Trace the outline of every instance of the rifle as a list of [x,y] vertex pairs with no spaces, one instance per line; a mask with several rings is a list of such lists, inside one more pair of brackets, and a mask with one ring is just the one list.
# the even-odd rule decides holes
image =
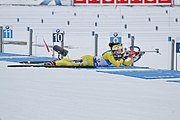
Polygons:
[[127,50],[125,47],[125,53],[124,51],[125,56],[124,57],[125,59],[129,57],[134,56],[134,62],[137,62],[141,57],[143,55],[148,52],[154,52],[160,54],[160,53],[159,49],[151,50],[147,51],[143,51],[139,48],[141,47],[135,46],[130,46],[130,48],[129,46],[130,50]]

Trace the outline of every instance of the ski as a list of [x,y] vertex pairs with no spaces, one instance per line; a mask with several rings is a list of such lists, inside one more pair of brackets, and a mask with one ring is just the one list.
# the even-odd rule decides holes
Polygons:
[[51,65],[37,64],[13,64],[6,66],[9,67],[39,67],[52,68],[97,68],[94,66],[57,66]]
[[22,61],[18,63],[27,64],[40,64],[48,62],[52,62],[50,61]]

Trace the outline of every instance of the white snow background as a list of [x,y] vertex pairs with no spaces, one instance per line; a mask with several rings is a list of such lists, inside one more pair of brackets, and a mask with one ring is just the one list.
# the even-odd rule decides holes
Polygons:
[[[107,74],[98,72],[94,69],[51,68],[7,68],[7,64],[15,64],[11,62],[0,61],[0,120],[180,120],[180,97],[179,93],[180,89],[180,84],[175,82],[167,82],[167,80],[180,80],[180,79],[160,79],[148,80],[118,75]],[[26,41],[27,37],[26,32],[26,27],[22,27],[24,23],[26,26],[30,25],[34,27],[37,26],[47,28],[50,24],[44,25],[40,24],[35,21],[33,22],[27,18],[33,18],[32,12],[26,13],[23,12],[32,8],[30,7],[0,6],[1,24],[6,24],[5,20],[10,20],[6,22],[13,25],[13,28],[19,30],[19,32],[24,34],[16,34],[15,38],[18,41]],[[66,45],[76,47],[72,49],[69,49],[70,53],[69,57],[78,57],[84,54],[93,54],[93,41],[92,43],[93,37],[86,37],[87,34],[91,34],[91,32],[86,32],[80,37],[74,35],[78,31],[89,29],[89,27],[69,28],[64,24],[66,33],[71,32],[72,36],[68,35],[66,37]],[[157,69],[160,68],[164,68],[169,69],[169,49],[170,49],[168,41],[164,43],[160,39],[157,43],[154,39],[153,42],[136,42],[143,48],[154,48],[158,47],[162,49],[162,54],[160,58],[157,54],[146,54],[137,65],[144,66],[149,66]],[[21,54],[27,53],[26,46],[8,45],[4,46],[6,52],[23,53]],[[96,28],[102,38],[109,39],[109,31],[123,30],[112,23],[113,27],[104,27],[105,34],[102,29]],[[52,9],[56,11],[60,14],[61,9],[57,7],[36,7],[32,10],[42,11],[42,15],[46,13],[43,11],[52,11]],[[161,33],[154,33],[154,37],[152,34],[147,37],[141,36],[139,38],[150,39],[155,37],[162,38],[166,41],[168,34],[165,38]],[[51,53],[44,52],[44,48],[40,47],[35,56],[51,56]],[[87,7],[92,13],[99,10],[102,11],[105,9],[112,10],[105,6],[99,8],[95,7],[89,8],[96,9],[92,11]],[[21,22],[21,16],[23,19],[23,14],[27,21],[23,23],[16,23],[16,18],[19,17]],[[81,11],[81,8],[62,7],[63,10],[69,9],[77,11]],[[47,36],[53,31],[49,30],[47,35],[43,35],[49,44],[50,42]],[[168,8],[159,8],[153,7],[157,10],[163,11]],[[100,53],[101,52],[109,47],[100,47]],[[126,38],[127,30],[124,30],[123,37]],[[82,45],[82,41],[78,38],[87,39]],[[135,10],[144,9],[141,7],[134,7]],[[124,41],[126,46],[128,46],[130,42]],[[107,45],[108,41],[103,42],[103,46]],[[147,7],[146,10],[151,10],[152,8]],[[82,11],[86,9],[86,7],[82,7]],[[52,23],[55,27],[58,23]],[[126,10],[133,10],[127,7]],[[5,10],[10,11],[5,14]],[[83,15],[87,13],[79,12]],[[121,13],[115,12],[116,15]],[[102,26],[106,26],[106,24],[102,24]],[[12,12],[17,10],[17,13]],[[160,64],[154,63],[155,61]],[[74,14],[71,11],[70,14]],[[17,14],[14,17],[13,14]],[[108,34],[107,36],[101,36]],[[155,36],[159,34],[161,36]],[[79,49],[76,48],[78,45]],[[121,9],[124,11],[123,7]],[[75,27],[79,25],[76,24]],[[137,31],[137,36],[139,35]]]

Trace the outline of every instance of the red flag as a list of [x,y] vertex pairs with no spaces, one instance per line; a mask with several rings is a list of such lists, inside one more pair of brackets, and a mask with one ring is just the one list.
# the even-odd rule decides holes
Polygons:
[[45,40],[43,38],[43,41],[45,45],[48,52],[50,52],[50,50]]

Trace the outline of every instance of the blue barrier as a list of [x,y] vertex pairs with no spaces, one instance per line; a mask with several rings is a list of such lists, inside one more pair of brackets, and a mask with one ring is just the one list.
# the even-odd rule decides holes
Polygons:
[[118,66],[120,67],[112,66],[107,66],[105,67],[98,67],[95,69],[149,69],[149,67],[137,66]]
[[0,53],[0,56],[28,56],[26,55],[19,54],[7,53]]
[[28,61],[35,62],[47,62],[55,60],[57,60],[57,58],[47,57],[36,57],[25,55],[19,54],[5,53],[0,53],[0,61],[16,62]]
[[97,72],[109,73],[110,74],[123,75],[133,77],[145,79],[160,79],[175,78],[180,78],[180,71],[166,70],[125,70],[127,71],[123,70],[109,71],[105,70],[107,71],[98,70]]
[[165,82],[171,82],[180,83],[180,80],[168,80]]

